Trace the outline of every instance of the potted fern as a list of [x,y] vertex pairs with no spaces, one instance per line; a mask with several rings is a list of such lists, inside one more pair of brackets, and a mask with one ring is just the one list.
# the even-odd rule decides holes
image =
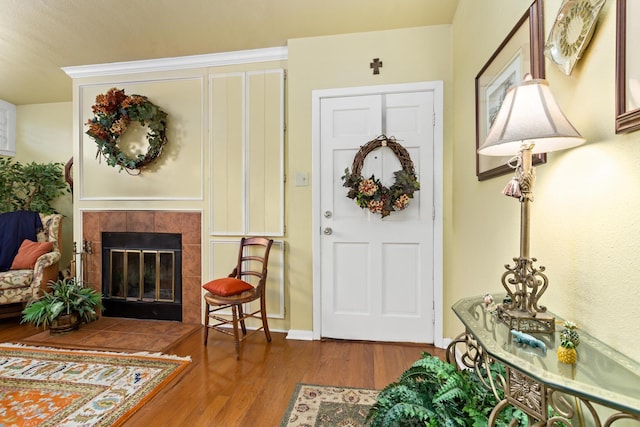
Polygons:
[[77,329],[82,321],[89,323],[98,318],[98,310],[104,310],[102,303],[102,294],[88,287],[84,287],[73,279],[61,279],[49,284],[50,291],[45,291],[43,297],[28,304],[22,312],[22,323],[32,323],[35,327],[43,326],[44,329],[49,328],[52,335],[59,334]]
[[[402,373],[398,381],[388,385],[379,394],[377,400],[368,413],[367,421],[372,427],[393,426],[427,426],[431,427],[450,426],[487,426],[490,412],[498,402],[493,394],[484,387],[476,372],[471,370],[458,370],[455,366],[427,353],[423,353],[422,358],[415,362],[409,369]],[[526,414],[509,406],[501,412],[496,422],[496,426],[508,426],[512,419],[526,420]]]

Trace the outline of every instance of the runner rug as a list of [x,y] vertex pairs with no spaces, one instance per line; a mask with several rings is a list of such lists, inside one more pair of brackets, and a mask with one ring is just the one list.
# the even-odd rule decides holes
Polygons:
[[364,426],[366,418],[370,408],[376,401],[379,390],[306,384],[298,383],[296,387],[280,426],[284,427],[307,426],[334,426],[357,427]]
[[191,358],[147,353],[125,353],[67,350],[2,343],[0,347],[0,426],[39,426],[118,426],[172,380],[189,364]]

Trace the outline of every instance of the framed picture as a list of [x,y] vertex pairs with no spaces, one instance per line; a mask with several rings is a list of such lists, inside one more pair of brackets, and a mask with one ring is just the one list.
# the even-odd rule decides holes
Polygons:
[[[544,43],[543,24],[543,0],[535,0],[528,10],[517,23],[480,71],[475,79],[476,125],[476,174],[479,181],[510,173],[514,170],[507,164],[511,157],[482,156],[477,154],[477,150],[484,141],[506,94],[507,90],[514,84],[519,83],[528,72],[534,78],[545,78],[543,48]],[[546,154],[534,155],[533,164],[546,163]]]
[[640,39],[640,23],[637,18],[640,14],[640,2],[623,0],[617,0],[616,55],[616,133],[625,133],[640,129],[640,51],[631,44],[627,45],[627,40],[636,41]]

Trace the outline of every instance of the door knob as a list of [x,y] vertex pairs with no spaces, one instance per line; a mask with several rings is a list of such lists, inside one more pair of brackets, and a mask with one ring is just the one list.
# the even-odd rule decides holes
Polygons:
[[327,235],[331,235],[332,233],[332,229],[330,227],[326,227],[323,231],[324,234]]

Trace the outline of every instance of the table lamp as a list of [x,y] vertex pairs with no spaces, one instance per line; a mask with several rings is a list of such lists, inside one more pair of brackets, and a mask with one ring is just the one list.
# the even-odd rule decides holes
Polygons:
[[513,259],[514,266],[505,265],[506,271],[502,277],[502,284],[507,291],[508,295],[504,302],[498,305],[498,318],[514,329],[525,332],[536,332],[553,333],[555,329],[555,319],[547,311],[546,307],[539,304],[539,300],[548,287],[548,277],[544,274],[545,266],[534,267],[535,258],[531,258],[529,252],[530,236],[530,204],[533,200],[533,189],[535,181],[535,170],[532,164],[532,155],[570,148],[586,142],[561,111],[551,92],[547,81],[542,79],[532,79],[528,73],[523,80],[509,89],[485,140],[478,150],[479,155],[498,156],[514,156],[508,164],[515,169],[515,175],[505,188],[504,194],[518,198],[521,204],[520,233],[520,256]]

